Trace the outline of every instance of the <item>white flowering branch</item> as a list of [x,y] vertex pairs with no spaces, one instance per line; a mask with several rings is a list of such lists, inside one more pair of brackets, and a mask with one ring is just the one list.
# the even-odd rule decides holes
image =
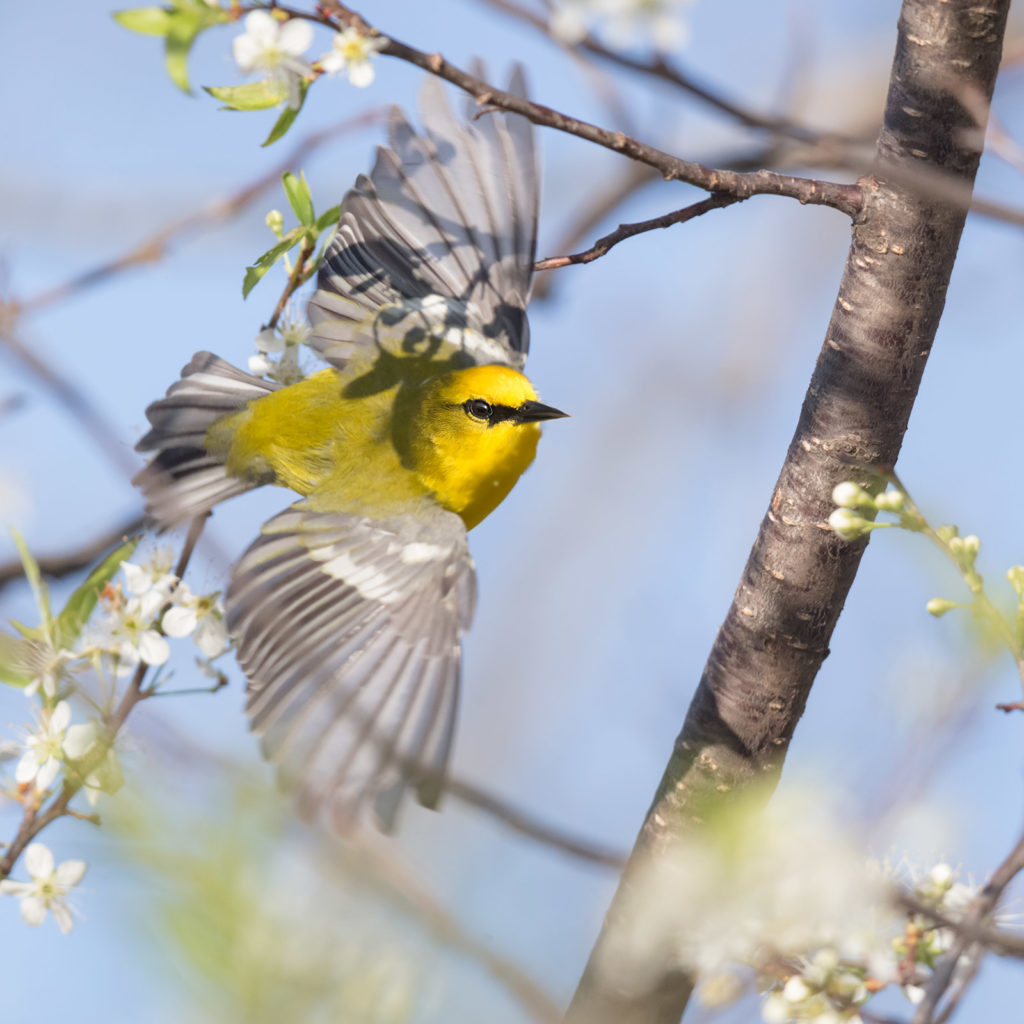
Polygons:
[[[47,826],[62,817],[76,815],[69,805],[95,770],[99,768],[111,747],[115,738],[134,709],[141,701],[155,694],[155,690],[144,685],[150,666],[145,660],[140,660],[127,687],[111,713],[102,720],[103,737],[74,762],[74,771],[66,772],[60,791],[47,804],[41,805],[38,800],[39,786],[26,795],[22,820],[14,837],[7,846],[0,862],[0,881],[6,879],[22,854]],[[176,577],[180,582],[186,570],[206,520],[205,516],[193,520],[174,571]],[[156,616],[171,606],[172,591],[157,611]]]
[[999,866],[968,907],[956,929],[957,935],[953,945],[938,963],[910,1024],[933,1024],[939,1003],[953,981],[960,961],[976,942],[974,935],[985,920],[991,916],[1002,894],[1010,883],[1024,868],[1024,835]]

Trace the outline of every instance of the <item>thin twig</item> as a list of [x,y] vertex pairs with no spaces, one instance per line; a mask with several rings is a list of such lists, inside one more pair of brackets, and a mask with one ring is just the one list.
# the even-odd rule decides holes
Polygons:
[[626,863],[626,856],[622,853],[573,836],[544,824],[473,784],[457,778],[448,778],[445,792],[478,810],[484,812],[512,830],[543,844],[578,858],[618,870]]
[[642,222],[620,225],[616,230],[601,238],[588,249],[582,252],[571,255],[545,258],[535,264],[534,269],[539,271],[560,268],[564,266],[589,263],[605,255],[618,243],[641,233],[669,227],[676,224],[684,223],[712,210],[731,205],[742,200],[737,197],[719,194],[710,196],[706,199],[674,212]]
[[[725,114],[746,127],[766,131],[804,142],[828,145],[838,153],[847,144],[859,144],[865,142],[840,133],[817,131],[784,116],[758,113],[725,97],[720,91],[698,81],[695,77],[672,64],[662,54],[646,60],[632,57],[604,45],[590,33],[576,44],[559,43],[571,51],[585,51],[608,63],[654,78],[680,88],[713,109]],[[549,20],[511,0],[479,0],[485,4],[513,16],[558,42],[551,32]]]
[[966,908],[961,922],[955,925],[957,932],[952,947],[937,963],[931,978],[925,988],[924,996],[915,1012],[910,1024],[934,1024],[935,1012],[942,997],[950,986],[961,958],[976,941],[971,935],[994,910],[1003,892],[1017,874],[1024,870],[1024,835],[1010,853],[999,866],[985,885]]
[[[43,575],[52,579],[72,574],[90,566],[100,557],[120,542],[143,529],[145,519],[140,515],[136,515],[120,525],[85,543],[78,547],[59,554],[38,557],[37,562],[40,570]],[[12,582],[23,577],[24,569],[19,559],[0,564],[0,590]]]
[[586,140],[654,168],[666,179],[688,183],[712,193],[723,193],[740,198],[766,194],[795,198],[803,204],[824,205],[854,218],[861,210],[863,195],[860,186],[774,173],[766,170],[744,173],[707,167],[699,163],[678,158],[620,132],[610,131],[497,88],[449,63],[440,53],[428,54],[404,43],[374,27],[353,10],[333,0],[325,0],[322,9],[327,13],[314,15],[279,5],[278,9],[290,16],[325,24],[333,28],[354,26],[364,34],[387,40],[380,53],[410,63],[447,81],[473,96],[482,108],[492,107],[520,114],[533,122]]
[[66,299],[129,268],[158,260],[166,256],[172,243],[180,241],[215,224],[236,216],[262,195],[279,184],[282,174],[296,167],[315,150],[331,140],[374,124],[384,116],[385,108],[376,107],[304,137],[281,162],[237,191],[169,223],[119,257],[91,269],[72,279],[29,298],[11,303],[16,314],[24,315]]

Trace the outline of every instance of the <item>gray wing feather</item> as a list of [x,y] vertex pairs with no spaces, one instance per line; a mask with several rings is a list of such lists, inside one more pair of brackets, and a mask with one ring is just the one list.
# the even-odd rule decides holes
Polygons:
[[454,727],[460,664],[460,639],[471,623],[476,583],[461,519],[440,509],[423,520],[376,521],[348,514],[317,512],[305,501],[271,519],[236,567],[227,596],[228,629],[238,641],[238,659],[249,680],[248,712],[252,729],[260,735],[266,757],[279,765],[286,785],[297,790],[300,806],[309,816],[325,815],[340,825],[350,821],[362,803],[372,800],[384,827],[391,828],[405,787],[415,787],[421,803],[432,808],[439,801]]
[[[524,363],[530,340],[526,312],[535,257],[539,187],[532,125],[523,117],[498,111],[485,112],[473,125],[457,122],[439,81],[429,78],[423,92],[424,134],[418,134],[396,108],[389,121],[389,148],[381,148],[370,178],[361,176],[343,201],[338,229],[319,272],[318,290],[308,305],[313,331],[309,344],[331,362],[341,366],[361,347],[371,343],[402,346],[414,332],[456,342],[474,362],[505,362],[518,368]],[[526,92],[522,72],[514,72],[510,87],[518,96]]]

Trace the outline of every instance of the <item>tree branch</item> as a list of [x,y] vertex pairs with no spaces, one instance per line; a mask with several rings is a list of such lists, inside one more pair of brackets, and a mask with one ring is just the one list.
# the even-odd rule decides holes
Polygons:
[[785,175],[763,170],[745,173],[707,167],[699,163],[681,159],[619,132],[607,130],[499,89],[451,64],[440,53],[428,54],[404,43],[374,27],[352,9],[333,0],[325,0],[322,8],[330,14],[326,17],[312,16],[305,12],[279,7],[290,15],[324,23],[336,28],[340,25],[356,27],[365,34],[384,37],[387,41],[380,52],[412,64],[453,84],[473,96],[482,108],[493,107],[521,114],[534,123],[582,138],[654,168],[667,180],[678,180],[716,194],[723,193],[741,200],[761,193],[794,198],[803,204],[829,206],[854,218],[860,210],[862,198],[859,186]]
[[737,197],[718,194],[677,211],[641,222],[620,225],[616,230],[603,237],[587,250],[571,255],[545,258],[535,264],[534,269],[539,271],[560,268],[564,266],[589,263],[605,255],[618,243],[641,233],[669,227],[676,224],[684,223],[712,210],[733,204],[740,201]]
[[851,466],[894,465],[938,324],[965,217],[964,204],[927,198],[903,182],[923,167],[952,178],[969,194],[981,154],[963,140],[974,120],[950,91],[936,87],[936,73],[952,71],[991,98],[1010,0],[904,0],[883,128],[878,141],[875,174],[863,181],[864,195],[836,304],[786,459],[732,605],[719,632],[683,726],[566,1019],[574,1024],[665,1024],[678,1020],[692,992],[693,978],[677,963],[656,964],[657,984],[638,993],[630,983],[629,935],[645,929],[646,910],[634,895],[636,881],[652,859],[670,855],[676,838],[698,831],[711,813],[757,783],[776,780],[866,544],[841,542],[826,525],[834,485],[857,474]]

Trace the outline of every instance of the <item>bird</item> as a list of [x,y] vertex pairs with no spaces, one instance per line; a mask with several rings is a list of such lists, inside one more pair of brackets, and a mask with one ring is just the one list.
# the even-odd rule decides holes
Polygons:
[[[406,791],[433,810],[442,798],[455,727],[460,681],[461,639],[471,625],[476,602],[475,570],[466,534],[500,504],[535,456],[542,423],[568,415],[542,402],[523,370],[529,346],[528,306],[536,251],[540,175],[532,125],[522,115],[490,109],[474,117],[471,99],[462,120],[454,114],[438,80],[429,78],[421,96],[423,132],[417,132],[397,106],[388,115],[388,145],[379,147],[373,170],[346,193],[306,311],[312,329],[307,344],[328,365],[288,386],[242,371],[209,352],[197,352],[162,398],[145,410],[151,428],[135,447],[151,457],[137,477],[150,522],[165,530],[204,515],[218,503],[264,484],[296,491],[299,499],[268,520],[234,567],[225,596],[226,624],[247,682],[246,710],[252,730],[303,814],[346,829],[371,805],[379,827],[392,832]],[[525,97],[523,72],[515,69],[508,90]]]

